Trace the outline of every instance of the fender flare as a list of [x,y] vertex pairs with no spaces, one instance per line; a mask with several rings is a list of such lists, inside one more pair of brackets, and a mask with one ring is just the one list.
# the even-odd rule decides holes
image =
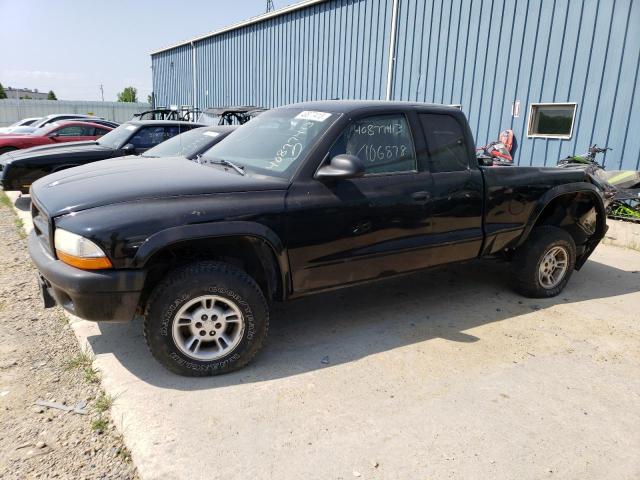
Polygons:
[[537,221],[544,210],[552,201],[559,197],[567,194],[582,193],[586,193],[590,195],[594,201],[594,204],[598,214],[598,222],[596,227],[596,231],[593,238],[599,241],[603,238],[606,232],[606,213],[603,200],[600,192],[595,185],[587,182],[578,182],[574,183],[559,185],[552,188],[539,198],[530,215],[524,230],[516,246],[516,248],[522,245],[528,239],[531,232]]
[[167,247],[186,241],[211,238],[218,238],[236,236],[252,237],[261,240],[271,249],[280,270],[280,280],[285,296],[290,289],[288,280],[290,275],[288,257],[287,253],[281,240],[275,232],[264,225],[254,222],[236,221],[220,222],[184,225],[165,229],[150,236],[140,246],[133,260],[133,268],[141,268],[157,253]]

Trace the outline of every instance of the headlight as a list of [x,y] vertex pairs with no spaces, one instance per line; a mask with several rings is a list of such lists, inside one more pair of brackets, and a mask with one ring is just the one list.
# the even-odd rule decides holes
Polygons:
[[94,269],[105,269],[112,268],[112,264],[103,251],[93,242],[81,236],[59,228],[55,230],[54,242],[56,254],[61,261],[77,268],[93,270]]

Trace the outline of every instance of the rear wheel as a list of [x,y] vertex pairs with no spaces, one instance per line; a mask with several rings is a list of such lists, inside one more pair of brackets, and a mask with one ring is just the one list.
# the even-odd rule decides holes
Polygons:
[[184,376],[206,376],[227,373],[245,366],[258,352],[266,336],[268,327],[268,307],[263,294],[255,281],[243,271],[231,265],[219,262],[206,261],[188,265],[171,273],[156,287],[149,300],[144,325],[145,338],[153,356],[169,370]]
[[570,278],[575,266],[575,244],[571,235],[561,228],[550,226],[542,226],[534,229],[530,235],[529,239],[515,252],[512,263],[515,290],[525,296],[535,298],[543,298],[556,296],[563,290]]

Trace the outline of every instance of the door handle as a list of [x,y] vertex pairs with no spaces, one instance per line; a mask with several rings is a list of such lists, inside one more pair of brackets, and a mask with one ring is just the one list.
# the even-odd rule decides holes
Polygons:
[[362,220],[355,224],[352,229],[352,233],[356,234],[357,235],[363,234],[369,232],[372,228],[372,222],[367,220]]
[[412,194],[412,198],[414,203],[422,204],[426,204],[429,200],[431,197],[430,193],[425,191],[420,191]]

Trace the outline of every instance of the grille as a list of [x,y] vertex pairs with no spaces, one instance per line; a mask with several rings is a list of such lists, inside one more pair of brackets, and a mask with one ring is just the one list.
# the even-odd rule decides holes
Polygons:
[[31,206],[31,215],[35,233],[48,251],[52,253],[50,233],[50,227],[49,220],[42,210],[37,205],[32,197]]

